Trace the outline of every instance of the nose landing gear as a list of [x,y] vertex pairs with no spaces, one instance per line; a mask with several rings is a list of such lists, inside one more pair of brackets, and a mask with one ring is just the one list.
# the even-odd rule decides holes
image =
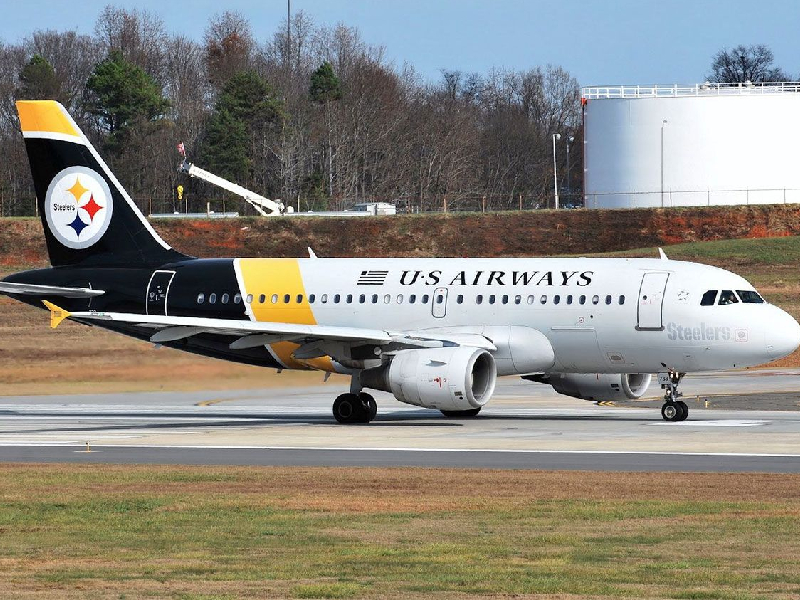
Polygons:
[[683,396],[678,390],[678,386],[685,373],[679,373],[673,370],[671,370],[666,373],[659,373],[658,380],[665,392],[664,398],[665,402],[661,409],[662,418],[667,421],[676,422],[685,420],[688,416],[688,407],[686,403],[677,399]]

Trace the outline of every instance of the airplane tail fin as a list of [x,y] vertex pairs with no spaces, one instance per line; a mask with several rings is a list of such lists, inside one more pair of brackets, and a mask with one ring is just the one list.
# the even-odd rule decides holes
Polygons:
[[148,222],[119,182],[62,105],[54,101],[20,101],[16,103],[29,160],[50,261],[53,266],[146,266],[159,265],[186,257],[165,243]]

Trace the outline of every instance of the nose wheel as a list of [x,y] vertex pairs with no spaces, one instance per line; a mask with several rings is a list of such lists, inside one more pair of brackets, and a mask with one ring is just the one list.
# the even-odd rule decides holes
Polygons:
[[678,390],[678,386],[685,373],[681,373],[671,370],[666,373],[660,373],[658,377],[662,388],[665,389],[664,402],[661,411],[662,418],[666,421],[673,422],[684,421],[688,416],[688,407],[686,403],[678,399],[683,395]]

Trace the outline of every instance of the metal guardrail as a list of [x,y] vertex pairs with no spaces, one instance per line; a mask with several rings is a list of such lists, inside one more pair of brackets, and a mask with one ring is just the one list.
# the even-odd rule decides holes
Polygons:
[[800,82],[780,82],[723,84],[706,82],[689,86],[676,84],[672,85],[625,85],[591,86],[582,88],[582,95],[583,99],[636,98],[710,96],[764,95],[800,92]]

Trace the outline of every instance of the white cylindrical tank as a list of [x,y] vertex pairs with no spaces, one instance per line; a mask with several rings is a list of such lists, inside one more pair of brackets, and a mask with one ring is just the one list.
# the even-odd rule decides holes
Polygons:
[[633,208],[638,207],[789,203],[800,202],[800,152],[797,145],[800,138],[800,83],[764,85],[750,85],[643,86],[584,88],[584,192],[586,208]]

